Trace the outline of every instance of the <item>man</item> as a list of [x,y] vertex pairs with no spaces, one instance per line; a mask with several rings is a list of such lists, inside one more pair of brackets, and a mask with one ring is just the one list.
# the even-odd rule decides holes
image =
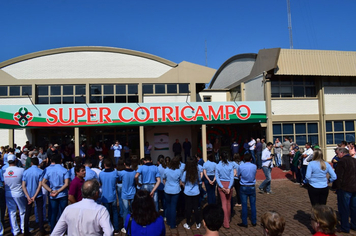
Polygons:
[[191,145],[190,141],[188,141],[188,138],[185,138],[185,142],[183,142],[183,147],[185,158],[185,162],[187,161],[187,157],[188,157],[192,156],[190,155]]
[[91,170],[92,163],[90,159],[87,159],[84,164],[86,173],[85,176],[84,180],[87,181],[94,178],[97,178],[97,175],[95,171]]
[[172,149],[174,153],[174,156],[180,155],[182,150],[182,148],[181,144],[180,144],[178,139],[176,139],[175,143],[173,145]]
[[[24,222],[26,207],[26,199],[22,189],[22,178],[24,169],[16,166],[16,159],[15,155],[8,155],[8,161],[9,167],[5,169],[4,178],[5,188],[6,204],[8,208],[9,218],[10,218],[11,230],[14,236],[20,234],[22,230],[24,234]],[[20,223],[21,231],[17,223],[16,212],[18,207],[20,218],[21,225]]]
[[[49,203],[51,207],[50,223],[51,229],[51,233],[54,228],[57,221],[57,218],[67,205],[68,203],[68,195],[69,177],[70,179],[69,173],[65,168],[61,166],[61,157],[58,153],[51,156],[51,165],[46,168],[44,176],[42,182],[43,187],[50,193]],[[50,186],[46,185],[49,180]]]
[[85,166],[81,165],[76,165],[75,168],[75,177],[70,184],[68,195],[68,199],[72,204],[78,202],[82,200],[82,191],[81,193],[82,186],[84,183],[84,179],[86,175],[86,170]]
[[111,149],[111,150],[115,150],[114,151],[115,164],[117,164],[119,159],[121,156],[121,154],[122,146],[121,146],[119,141],[117,139],[115,143],[116,144],[112,144]]
[[[350,229],[356,230],[356,175],[356,159],[351,157],[348,150],[345,148],[338,148],[338,156],[340,159],[337,166],[336,171],[337,179],[334,184],[337,190],[338,209],[340,217],[340,231],[342,232],[349,233]],[[351,219],[351,223],[350,225],[349,216]]]
[[100,205],[95,202],[99,197],[99,183],[95,178],[84,183],[82,187],[82,192],[83,200],[79,202],[73,204],[69,206],[65,209],[51,235],[63,235],[67,230],[67,235],[76,235],[80,236],[93,235],[100,235],[109,236],[113,235],[114,230],[110,222],[110,216],[106,208]]
[[231,146],[231,150],[232,158],[235,154],[239,153],[239,145],[236,140],[234,140]]
[[[36,204],[37,212],[42,213],[43,211],[43,198],[42,194],[41,183],[43,175],[43,170],[38,168],[39,162],[38,157],[34,158],[31,158],[31,167],[24,172],[22,179],[22,188],[25,195],[27,199],[26,211],[25,216],[25,222],[24,229],[25,227],[24,235],[30,235],[29,230],[29,219],[31,214],[33,202],[37,203]],[[40,231],[40,235],[45,235],[43,216],[43,214],[38,214],[39,225]]]
[[252,158],[252,163],[256,164],[255,150],[256,142],[254,138],[252,136],[249,143],[248,142],[249,148],[249,153],[251,154]]
[[207,141],[207,154],[208,154],[212,153],[213,149],[213,145],[211,143],[209,139]]
[[281,145],[282,145],[279,139],[280,138],[276,138],[274,146],[275,162],[276,166],[281,167]]
[[42,160],[43,166],[46,166],[48,160],[46,152],[45,154],[44,151],[42,147],[39,148],[39,153],[37,157]]
[[23,167],[25,167],[27,158],[28,158],[29,150],[26,148],[24,148],[20,158],[22,166]]
[[263,147],[263,146],[259,138],[257,138],[256,141],[256,149],[255,147],[256,160],[257,168],[260,169],[261,169],[262,163],[261,157],[262,153],[262,150],[265,150],[261,148]]
[[118,172],[113,168],[113,164],[111,159],[110,158],[106,158],[105,160],[104,158],[104,169],[99,175],[99,180],[101,184],[102,189],[102,193],[101,200],[106,209],[108,210],[110,217],[111,222],[114,228],[114,232],[117,233],[119,232],[119,221],[117,205],[116,188],[116,186],[118,178]]
[[130,150],[129,144],[127,141],[123,148],[124,152],[124,155],[125,159],[130,158],[130,154],[131,148]]
[[146,157],[144,161],[145,164],[139,167],[135,176],[136,183],[138,184],[139,176],[142,175],[142,185],[141,189],[147,190],[153,198],[155,203],[157,213],[158,211],[158,195],[157,191],[156,191],[160,183],[160,175],[157,166],[153,165],[151,157]]
[[247,209],[247,198],[249,198],[251,211],[251,218],[252,226],[256,226],[257,222],[256,209],[256,191],[255,189],[257,166],[251,163],[251,159],[252,159],[250,154],[245,154],[244,159],[245,163],[240,164],[238,169],[238,173],[240,181],[240,192],[242,207],[242,214],[241,212],[242,223],[238,224],[238,226],[248,228],[247,219],[248,214]]
[[104,156],[105,155],[101,154],[100,153],[99,158],[98,168],[101,170],[104,168],[103,162],[104,158]]
[[302,155],[302,162],[301,171],[302,181],[301,186],[304,186],[305,182],[305,177],[307,169],[307,167],[309,163],[312,159],[313,153],[313,151],[311,147],[311,143],[307,142],[305,145],[305,150]]
[[264,193],[264,189],[268,194],[272,193],[271,190],[271,171],[273,167],[273,163],[272,158],[273,160],[273,155],[271,155],[271,150],[273,146],[274,145],[270,142],[268,142],[266,147],[267,148],[263,150],[261,158],[262,162],[262,168],[266,178],[261,184],[259,187],[260,193]]
[[286,136],[284,139],[284,141],[281,146],[282,150],[282,159],[284,167],[284,171],[282,172],[289,172],[290,170],[290,155],[289,157],[291,143],[290,142],[288,137]]
[[203,235],[206,236],[218,236],[219,234],[219,230],[223,224],[224,214],[222,207],[216,204],[209,204],[204,207],[203,212],[203,224],[207,232]]

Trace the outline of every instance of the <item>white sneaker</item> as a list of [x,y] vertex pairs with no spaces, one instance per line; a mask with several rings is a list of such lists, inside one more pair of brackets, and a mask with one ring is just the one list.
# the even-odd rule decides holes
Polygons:
[[186,229],[190,229],[189,225],[186,223],[182,226]]
[[167,221],[167,219],[168,218],[164,217],[164,221]]
[[196,224],[196,228],[199,229],[200,229],[201,225],[201,223],[197,223],[199,224]]
[[125,228],[122,228],[121,231],[122,233],[126,233],[126,232]]

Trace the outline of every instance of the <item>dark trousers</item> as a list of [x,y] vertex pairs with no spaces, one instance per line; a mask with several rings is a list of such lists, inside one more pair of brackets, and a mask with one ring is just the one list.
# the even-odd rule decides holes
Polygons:
[[285,166],[285,170],[290,170],[290,159],[289,154],[283,154],[282,158],[283,160],[283,162]]
[[198,224],[202,221],[200,219],[199,200],[199,195],[193,196],[189,196],[185,195],[185,212],[186,222],[190,227],[192,224],[191,220],[192,210],[194,210],[194,215],[196,224]]
[[5,193],[5,192],[4,188],[0,188],[0,201],[1,215],[1,219],[3,226],[4,224],[5,212],[6,208]]
[[236,200],[237,204],[241,204],[240,189],[241,184],[240,183],[239,179],[234,179],[234,186],[236,193]]
[[[216,188],[216,180],[212,186],[207,179],[204,179],[204,183],[206,188],[207,194],[207,195],[208,204],[215,204],[216,202],[216,194],[215,196]],[[214,179],[214,175],[210,175],[208,176],[211,181]]]
[[347,192],[343,190],[339,189],[338,188],[337,193],[338,209],[340,217],[340,226],[341,230],[349,234],[350,228],[354,230],[356,229],[356,193],[352,192]]
[[329,189],[328,187],[324,188],[314,188],[313,186],[309,185],[308,188],[308,193],[310,201],[312,205],[313,206],[318,204],[319,205],[326,205],[327,201],[327,198],[329,193]]
[[[43,212],[43,197],[41,196],[35,199],[38,215],[39,225],[40,231],[44,231]],[[24,225],[25,235],[29,234],[29,219],[32,213],[32,209],[33,203],[29,204],[27,204],[26,207],[25,220]]]

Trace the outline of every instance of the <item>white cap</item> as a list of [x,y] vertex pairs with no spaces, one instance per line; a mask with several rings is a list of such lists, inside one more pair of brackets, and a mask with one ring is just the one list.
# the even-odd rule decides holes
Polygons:
[[14,154],[10,154],[7,156],[7,160],[10,161],[15,161],[16,160],[16,156]]

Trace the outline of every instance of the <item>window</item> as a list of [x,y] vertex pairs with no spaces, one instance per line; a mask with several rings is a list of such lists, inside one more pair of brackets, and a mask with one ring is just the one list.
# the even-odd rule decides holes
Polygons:
[[355,81],[354,77],[342,76],[340,77],[324,77],[322,78],[323,84],[323,86],[356,86],[356,79]]
[[296,98],[301,97],[316,97],[315,79],[312,77],[303,76],[298,77],[288,76],[276,76],[271,82],[272,97],[277,98],[281,98],[292,97]]
[[30,85],[23,85],[21,86],[0,86],[0,97],[27,97],[28,95],[31,96],[32,94],[32,86]]
[[303,145],[307,142],[313,143],[311,144],[314,145],[318,144],[318,124],[316,123],[280,123],[278,124],[273,124],[273,140],[274,142],[277,137],[282,143],[284,139],[284,137],[288,136],[290,138],[299,145]]
[[37,88],[37,104],[81,104],[86,102],[85,95],[85,85],[38,85]]
[[185,83],[186,84],[142,84],[143,94],[147,95],[150,94],[158,94],[162,95],[171,94],[185,94],[190,92],[189,89],[189,84]]
[[94,84],[90,85],[90,103],[137,103],[138,101],[138,85],[136,84],[106,84],[102,85],[97,84]]
[[211,102],[211,96],[203,96],[203,102]]
[[326,121],[326,140],[327,144],[334,145],[341,143],[341,141],[345,141],[350,142],[355,141],[355,121],[353,120],[349,120],[345,121]]

